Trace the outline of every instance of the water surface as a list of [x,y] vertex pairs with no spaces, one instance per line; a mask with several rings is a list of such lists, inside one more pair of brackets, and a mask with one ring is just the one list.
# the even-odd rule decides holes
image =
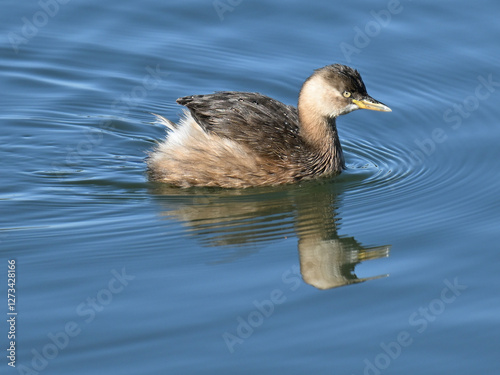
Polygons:
[[[360,2],[350,4],[254,1],[119,2],[78,1],[7,1],[0,17],[3,42],[0,47],[1,101],[0,267],[2,295],[7,294],[7,259],[17,260],[16,368],[9,367],[5,356],[0,365],[3,373],[89,374],[234,374],[423,374],[498,374],[498,292],[499,163],[498,159],[500,66],[498,4],[490,0],[480,6],[467,2]],[[301,85],[313,69],[336,62],[351,65],[360,71],[370,94],[393,108],[391,114],[360,110],[337,120],[348,169],[339,177],[289,186],[241,190],[175,189],[146,181],[144,158],[165,134],[165,129],[155,123],[151,111],[176,120],[183,110],[174,101],[180,96],[224,90],[257,91],[293,105]],[[3,321],[0,343],[8,349],[8,323]]]

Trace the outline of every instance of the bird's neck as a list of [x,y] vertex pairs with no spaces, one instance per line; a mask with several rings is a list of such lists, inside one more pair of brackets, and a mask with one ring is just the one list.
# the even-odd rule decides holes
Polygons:
[[330,172],[340,172],[344,167],[344,159],[336,125],[336,118],[318,115],[318,112],[299,101],[298,107],[300,124],[300,134],[302,138],[309,147],[315,157],[312,158],[312,162],[319,165],[318,167],[325,170],[325,173]]
[[320,115],[308,106],[301,106],[300,102],[298,108],[299,112],[300,128],[300,133],[302,137],[309,145],[322,150],[330,144],[332,139],[336,134],[335,118],[330,118]]

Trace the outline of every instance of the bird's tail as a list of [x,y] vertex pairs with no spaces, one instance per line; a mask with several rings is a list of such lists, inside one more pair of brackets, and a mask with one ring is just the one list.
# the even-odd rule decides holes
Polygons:
[[178,124],[175,123],[171,121],[160,115],[154,113],[150,113],[153,114],[156,118],[156,119],[155,123],[164,125],[165,126],[171,130],[174,130],[178,128]]

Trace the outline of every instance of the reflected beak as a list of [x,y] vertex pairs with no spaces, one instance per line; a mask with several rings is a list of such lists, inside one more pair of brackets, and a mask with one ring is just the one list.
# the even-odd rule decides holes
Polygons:
[[357,105],[360,109],[365,109],[379,111],[388,112],[392,112],[392,111],[389,107],[378,101],[369,96],[366,96],[360,100],[352,99],[352,102]]

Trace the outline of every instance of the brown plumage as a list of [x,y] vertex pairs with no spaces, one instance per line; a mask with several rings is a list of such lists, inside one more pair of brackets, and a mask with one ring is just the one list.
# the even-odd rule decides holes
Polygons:
[[340,173],[345,167],[335,119],[339,116],[360,108],[384,111],[391,111],[388,107],[370,97],[358,72],[344,65],[334,64],[317,70],[305,82],[300,92],[297,108],[257,93],[231,92],[220,92],[208,95],[196,95],[180,98],[176,102],[188,108],[178,125],[156,114],[158,121],[172,130],[167,138],[156,147],[148,158],[149,179],[183,187],[196,186],[214,186],[232,188],[282,184]]

